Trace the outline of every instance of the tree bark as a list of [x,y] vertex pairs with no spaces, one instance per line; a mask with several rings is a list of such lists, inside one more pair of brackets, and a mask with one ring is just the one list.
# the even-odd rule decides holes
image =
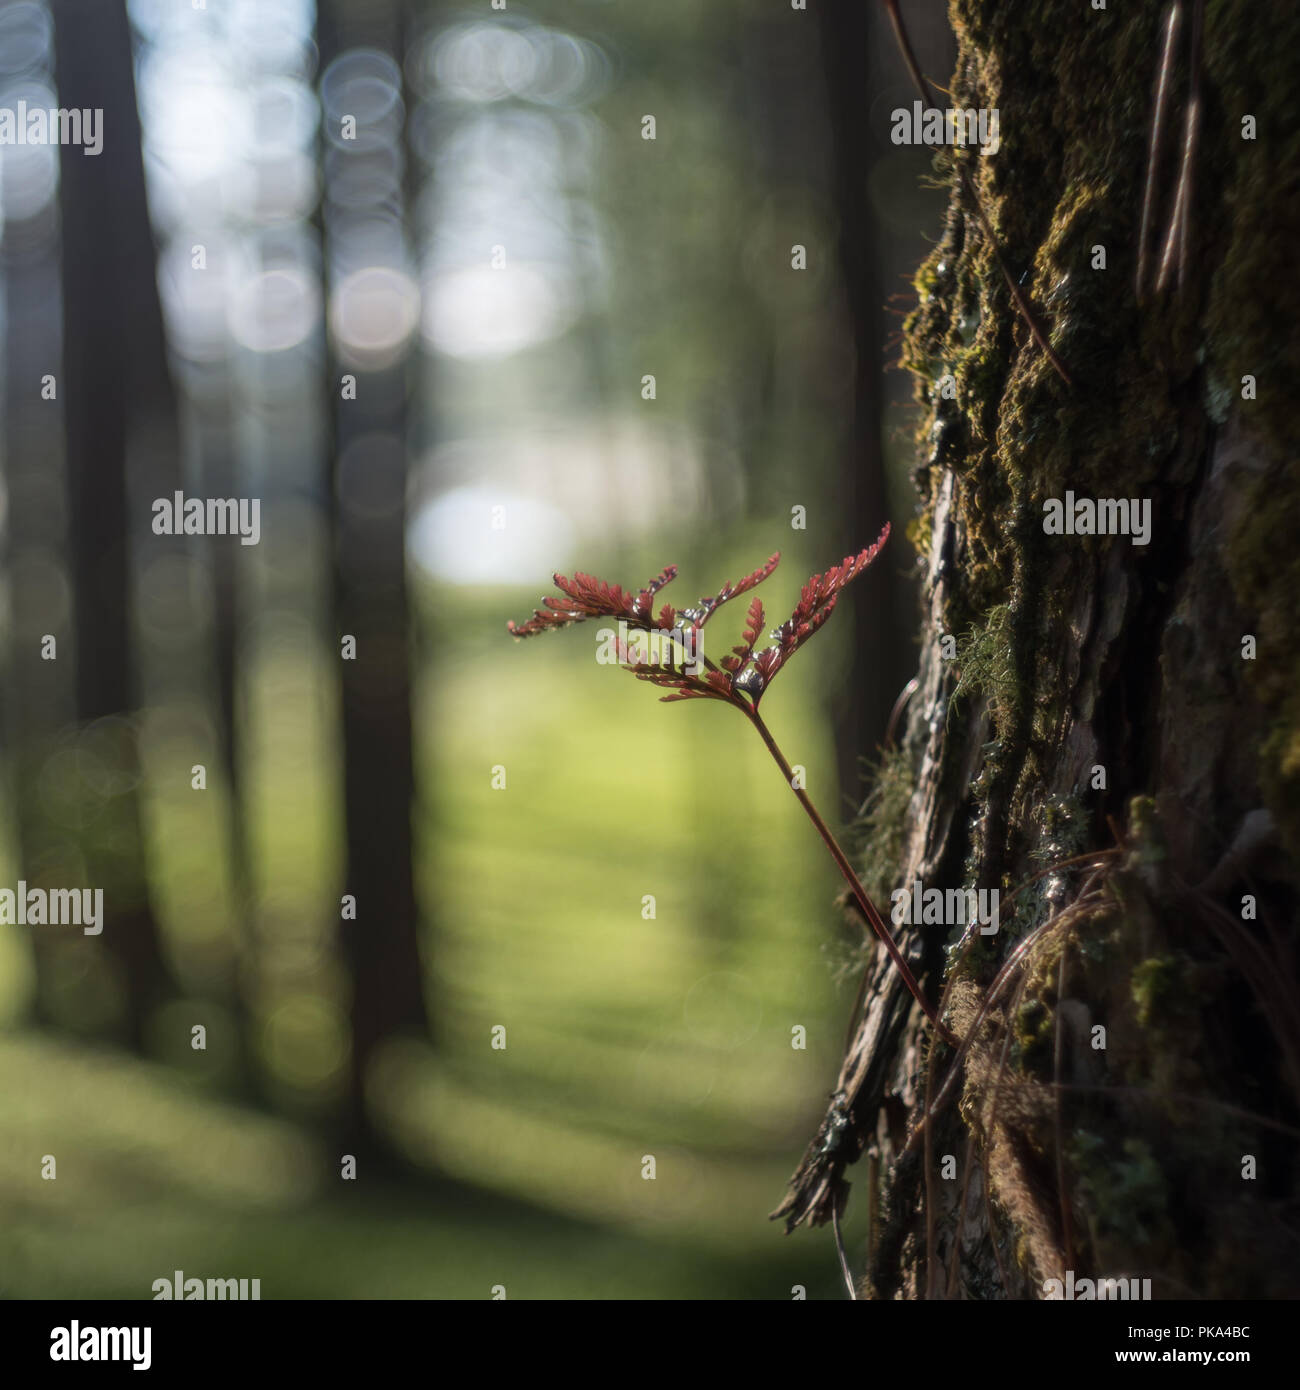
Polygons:
[[[853,1125],[839,1147],[812,1144],[779,1213],[792,1225],[829,1221],[848,1162],[868,1151],[882,1176],[863,1296],[1042,1298],[1055,1278],[1150,1277],[1153,1297],[1295,1297],[1300,1287],[1287,1229],[1300,1195],[1291,1157],[1300,1127],[1300,999],[1296,971],[1300,821],[1300,692],[1294,604],[1300,588],[1297,430],[1286,397],[1298,367],[1296,280],[1283,261],[1300,228],[1300,153],[1284,70],[1300,36],[1300,16],[1281,6],[1209,5],[1197,53],[1198,6],[1186,3],[1171,61],[1169,120],[1154,176],[1147,276],[1136,290],[1153,95],[1165,31],[1158,8],[954,1],[951,11],[959,46],[952,105],[999,109],[1001,148],[939,155],[952,187],[946,234],[919,272],[904,354],[918,381],[923,605],[919,682],[887,805],[906,806],[902,824],[874,828],[905,847],[887,871],[897,887],[998,889],[1002,906],[996,935],[932,926],[902,928],[903,947],[943,1001],[963,1049],[936,1048],[890,964],[877,952],[840,1077]],[[1150,536],[1049,534],[1044,503],[1074,497],[1150,501]],[[1013,278],[1036,307],[1073,384],[1054,371],[1013,302],[988,232]],[[1181,258],[1176,188],[1189,212]],[[1185,111],[1200,108],[1188,162]],[[1165,241],[1173,248],[1165,285],[1156,287]]]

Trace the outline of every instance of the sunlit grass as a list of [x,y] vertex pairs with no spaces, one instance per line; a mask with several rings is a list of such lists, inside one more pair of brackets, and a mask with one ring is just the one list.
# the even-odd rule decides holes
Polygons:
[[[271,1101],[336,1097],[347,983],[337,964],[340,833],[332,653],[265,652],[247,673],[243,760],[253,902],[233,896],[224,785],[213,754],[177,741],[192,713],[156,720],[144,745],[151,874],[168,947],[187,979],[215,954],[240,957],[245,989],[257,983],[247,1019],[211,1003],[169,1004],[151,1034],[175,1070],[16,1034],[0,1045],[4,1117],[0,1172],[14,1218],[0,1242],[8,1293],[140,1296],[172,1269],[264,1279],[264,1296],[483,1297],[496,1281],[549,1297],[788,1295],[790,1269],[811,1289],[834,1290],[833,1268],[820,1244],[786,1242],[766,1219],[807,1139],[834,1074],[840,1018],[823,947],[833,932],[836,873],[759,741],[735,713],[702,702],[662,706],[652,688],[593,660],[594,637],[583,630],[517,646],[501,630],[500,595],[470,596],[464,626],[439,624],[416,681],[416,873],[431,1020],[431,1046],[389,1055],[374,1078],[378,1116],[434,1186],[397,1195],[343,1184],[316,1131],[224,1104],[215,1096],[233,1030],[250,1026]],[[812,660],[770,698],[770,721],[830,816],[836,809],[829,734]],[[19,1013],[31,971],[19,950],[4,970]],[[208,1024],[213,1063],[188,1048],[191,1022]],[[189,787],[189,763],[209,762],[209,793]],[[58,1180],[39,1178],[44,1153],[57,1155]],[[508,594],[509,611],[522,615],[536,596]],[[506,1049],[491,1047],[494,1026],[506,1028]],[[574,1255],[559,1271],[550,1245]]]
[[[734,712],[702,702],[663,706],[652,688],[595,661],[597,623],[526,644],[485,645],[482,627],[499,633],[500,620],[475,601],[463,641],[449,624],[420,694],[426,825],[431,854],[419,864],[422,896],[436,929],[431,939],[442,1074],[416,1088],[438,1120],[423,1142],[454,1168],[561,1207],[639,1222],[648,1198],[636,1166],[641,1154],[680,1144],[695,1175],[712,1171],[708,1154],[752,1155],[753,1191],[743,1176],[719,1183],[693,1219],[722,1233],[753,1222],[757,1190],[777,1192],[805,1139],[798,1127],[833,1076],[832,990],[822,946],[831,934],[836,873],[757,737]],[[813,671],[793,669],[771,707],[784,742],[833,817],[836,803],[827,729]],[[485,1137],[499,1132],[519,1138],[518,1154]],[[798,1024],[811,1035],[807,1052],[790,1046]],[[506,1028],[507,1048],[493,1050],[491,1029]],[[504,597],[522,615],[533,602]],[[646,895],[654,897],[653,918],[642,913]]]
[[[503,1154],[488,1188],[481,1172],[468,1171],[469,1185],[340,1179],[335,1156],[290,1123],[187,1092],[171,1069],[40,1037],[0,1038],[0,1185],[6,1216],[0,1227],[0,1297],[150,1299],[153,1281],[174,1276],[260,1279],[262,1298],[490,1298],[498,1285],[512,1298],[788,1298],[797,1283],[815,1297],[833,1297],[836,1277],[826,1241],[783,1241],[759,1214],[742,1230],[735,1215],[728,1240],[697,1206],[717,1189],[695,1176],[695,1219],[647,1208],[641,1223],[548,1212],[521,1168],[507,1115],[483,1125],[480,1152],[494,1146]],[[592,1155],[620,1151],[589,1136],[575,1145],[575,1163],[590,1174]],[[766,1195],[762,1184],[745,1177],[741,1189],[753,1198]],[[466,1095],[475,1122],[483,1123],[489,1108]],[[41,1177],[45,1155],[54,1157],[56,1177]],[[671,1182],[656,1191],[670,1205],[675,1199]],[[535,1200],[513,1200],[512,1189]]]

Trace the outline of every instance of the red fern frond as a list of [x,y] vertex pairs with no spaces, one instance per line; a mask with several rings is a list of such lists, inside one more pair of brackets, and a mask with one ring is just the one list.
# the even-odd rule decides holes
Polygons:
[[[774,643],[756,655],[753,650],[765,624],[764,604],[756,596],[749,606],[742,640],[717,667],[703,658],[707,674],[691,674],[676,660],[659,665],[647,664],[634,657],[620,636],[617,646],[619,663],[636,676],[673,692],[661,698],[667,702],[691,698],[716,698],[756,711],[761,697],[781,667],[830,617],[844,587],[873,561],[889,536],[888,523],[874,544],[820,575],[813,575],[803,587],[793,614],[773,633]],[[525,624],[507,623],[508,632],[519,639],[596,617],[621,618],[628,628],[653,632],[656,628],[652,613],[653,597],[678,574],[675,566],[669,566],[635,594],[579,571],[571,579],[557,573],[553,578],[563,597],[548,596]],[[699,660],[699,648],[692,648],[689,629],[697,635],[714,612],[725,603],[757,586],[772,574],[781,558],[778,551],[767,562],[735,584],[727,583],[713,597],[702,599],[698,607],[679,611],[665,604],[658,615],[657,630],[664,634],[678,633],[676,640]]]
[[731,599],[750,590],[770,576],[780,561],[780,552],[776,552],[759,568],[735,584],[727,583],[714,597],[701,599],[697,608],[684,611],[683,616],[701,628],[718,608]]
[[644,588],[639,592],[633,601],[630,616],[635,618],[649,625],[652,615],[651,603],[656,593],[665,586],[676,576],[677,570],[676,566],[668,566]]
[[748,612],[742,643],[732,648],[733,654],[723,659],[721,663],[724,670],[734,673],[740,671],[751,659],[754,646],[763,627],[764,621],[764,612],[761,600],[756,596],[752,601]]
[[[644,588],[634,595],[588,574],[576,572],[571,580],[558,572],[552,578],[565,597],[546,596],[543,600],[543,608],[535,610],[532,617],[523,624],[507,622],[507,630],[517,638],[528,637],[544,631],[553,630],[594,617],[608,616],[623,619],[632,627],[649,629],[651,625],[650,605],[654,595],[676,576],[677,568],[669,565]],[[674,610],[665,606],[664,614],[672,614]]]
[[791,617],[775,629],[775,644],[763,650],[754,661],[752,685],[759,687],[753,692],[755,706],[776,674],[789,659],[831,616],[844,586],[864,570],[876,557],[888,538],[890,528],[887,522],[876,542],[854,557],[846,557],[844,561],[821,575],[813,575],[802,589],[800,599]]
[[730,687],[723,676],[724,684],[720,689],[716,678],[723,674],[717,671],[711,672],[703,679],[680,672],[646,664],[624,665],[626,669],[640,679],[670,690],[675,693],[661,697],[661,702],[671,702],[691,698],[712,698],[730,700]]

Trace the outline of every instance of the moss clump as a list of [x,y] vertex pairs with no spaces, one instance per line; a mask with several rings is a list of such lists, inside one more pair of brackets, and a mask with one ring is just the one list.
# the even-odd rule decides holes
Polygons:
[[1132,993],[1139,1023],[1144,1027],[1151,1027],[1157,1016],[1175,1012],[1180,995],[1181,960],[1171,955],[1150,958],[1140,963],[1133,972]]
[[1024,1002],[1016,1012],[1014,1023],[1014,1061],[1025,1074],[1049,1073],[1054,1055],[1055,1013],[1042,998],[1033,998]]
[[1119,1239],[1127,1249],[1167,1241],[1172,1233],[1167,1207],[1168,1178],[1143,1138],[1125,1138],[1118,1154],[1109,1140],[1088,1131],[1079,1131],[1070,1146],[1069,1157],[1079,1181],[1081,1194],[1086,1200],[1091,1232],[1096,1245]]
[[909,807],[916,783],[911,761],[904,748],[896,747],[883,751],[870,773],[870,790],[851,829],[860,879],[877,906],[886,902],[897,881],[906,841]]
[[978,695],[986,696],[995,725],[1000,725],[1007,717],[1015,696],[1015,673],[1010,644],[1010,607],[1001,603],[988,611],[982,626],[969,628],[958,640],[956,662],[958,680],[950,698],[950,713],[957,700]]
[[1218,973],[1177,952],[1166,952],[1139,962],[1131,974],[1131,994],[1137,1025],[1144,1031],[1142,1069],[1147,1073],[1152,1088],[1161,1092],[1199,1092],[1205,1084],[1204,1070],[1200,1063],[1202,1019],[1218,993]]

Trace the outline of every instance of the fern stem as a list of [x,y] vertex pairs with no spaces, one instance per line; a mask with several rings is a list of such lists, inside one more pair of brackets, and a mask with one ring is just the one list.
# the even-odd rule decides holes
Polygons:
[[804,789],[796,785],[793,771],[770,731],[756,709],[744,703],[739,704],[759,734],[784,776],[786,783],[795,794],[823,840],[852,893],[862,913],[897,968],[905,985],[942,1039],[953,1047],[958,1044],[957,1038],[941,1020],[925,994],[883,919],[875,907],[844,852]]

